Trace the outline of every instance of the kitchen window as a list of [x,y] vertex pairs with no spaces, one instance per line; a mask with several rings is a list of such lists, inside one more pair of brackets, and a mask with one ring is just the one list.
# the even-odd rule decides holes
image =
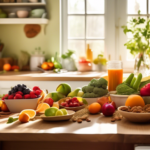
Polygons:
[[[114,13],[115,13],[113,5],[115,5],[114,0],[108,1],[110,0],[60,0],[61,12],[61,31],[61,52],[63,53],[67,51],[67,49],[70,49],[75,51],[77,57],[84,56],[86,51],[87,44],[90,44],[90,47],[93,51],[93,58],[97,57],[97,55],[101,53],[105,53],[107,56],[106,52],[109,53],[109,57],[114,57],[112,52],[115,50],[115,42],[113,36],[115,36],[114,28]],[[112,21],[113,25],[110,25]],[[110,40],[113,39],[112,41]],[[110,49],[110,54],[109,52]]]
[[75,50],[77,57],[81,56],[85,56],[86,48],[86,44],[90,44],[91,49],[93,50],[94,58],[100,53],[104,52],[105,56],[110,60],[114,60],[114,59],[123,61],[124,69],[133,69],[134,63],[134,57],[130,55],[129,51],[128,51],[124,45],[128,39],[132,38],[132,35],[128,35],[126,36],[123,32],[122,25],[126,25],[128,20],[129,20],[133,17],[138,17],[138,10],[142,11],[141,12],[141,16],[145,18],[149,17],[150,11],[150,0],[60,0],[61,12],[60,10],[61,16],[61,43],[60,47],[63,54],[68,49]]

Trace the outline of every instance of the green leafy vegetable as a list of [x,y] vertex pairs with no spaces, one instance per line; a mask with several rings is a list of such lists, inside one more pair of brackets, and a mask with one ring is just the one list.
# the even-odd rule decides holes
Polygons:
[[121,84],[118,85],[116,89],[117,93],[117,94],[122,95],[129,95],[133,94],[138,93],[138,91],[142,78],[142,74],[140,73],[137,78],[138,79],[134,78],[133,74],[129,74],[131,75],[126,79],[126,81]]
[[69,58],[73,55],[71,54],[74,54],[74,51],[70,50],[67,50],[69,51],[62,55],[62,58],[65,59]]
[[18,118],[9,117],[8,122],[7,120],[7,124],[13,123],[14,122],[18,120]]

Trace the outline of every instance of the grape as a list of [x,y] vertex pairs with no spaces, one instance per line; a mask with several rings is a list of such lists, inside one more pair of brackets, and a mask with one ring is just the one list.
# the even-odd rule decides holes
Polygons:
[[26,89],[27,86],[23,84],[22,83],[22,87],[25,87]]

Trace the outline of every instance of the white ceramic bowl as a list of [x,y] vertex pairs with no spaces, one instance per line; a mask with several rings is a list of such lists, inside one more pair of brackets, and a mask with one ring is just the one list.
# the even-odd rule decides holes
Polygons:
[[17,11],[17,14],[18,18],[27,18],[29,14],[30,13],[26,10],[21,10]]
[[6,104],[10,112],[15,113],[20,113],[22,110],[27,109],[34,109],[35,110],[37,106],[37,103],[39,98],[35,98],[37,99],[19,99],[15,100],[15,99],[10,100],[6,100],[4,101]]
[[110,95],[111,100],[115,102],[117,108],[121,106],[124,106],[126,101],[129,96],[130,95],[118,95],[117,96],[116,91],[112,91],[111,90]]
[[101,97],[97,97],[99,98],[84,98],[88,103],[89,106],[91,104],[98,101],[96,100]]
[[128,120],[128,121],[133,122],[141,123],[150,122],[150,113],[138,113],[128,112],[120,110],[122,108],[120,107],[119,106],[118,110],[121,115]]

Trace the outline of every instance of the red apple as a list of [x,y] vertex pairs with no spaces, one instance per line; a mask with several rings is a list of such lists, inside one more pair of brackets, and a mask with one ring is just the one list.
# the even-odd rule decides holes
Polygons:
[[52,108],[54,100],[51,98],[46,98],[44,101],[44,103],[46,103],[50,105]]
[[114,106],[110,103],[105,103],[102,107],[102,112],[104,116],[112,116],[115,111],[115,110]]

